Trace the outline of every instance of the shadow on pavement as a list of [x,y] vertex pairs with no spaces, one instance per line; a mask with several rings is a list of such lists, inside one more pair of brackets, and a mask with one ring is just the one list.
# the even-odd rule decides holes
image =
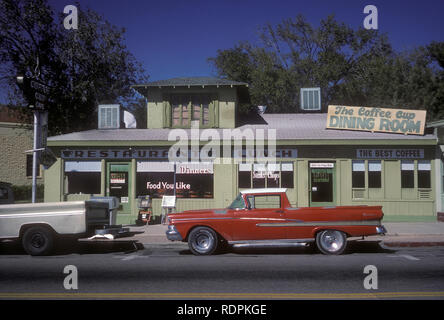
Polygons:
[[[228,247],[218,251],[216,255],[230,254],[249,255],[254,254],[261,255],[304,254],[320,254],[315,245],[313,244],[305,247],[251,247],[245,248],[237,247]],[[376,254],[381,253],[391,253],[396,252],[396,250],[388,249],[381,246],[381,241],[368,241],[350,240],[348,243],[347,248],[344,254],[365,253],[372,253]],[[178,253],[181,255],[192,255],[191,250],[182,250]]]
[[[107,240],[99,241],[84,241],[62,241],[58,242],[52,254],[53,255],[82,254],[101,254],[122,252],[127,253],[133,252],[144,249],[144,246],[140,243],[134,240],[105,241]],[[15,240],[13,241],[0,242],[0,255],[28,255],[22,248],[20,241]]]

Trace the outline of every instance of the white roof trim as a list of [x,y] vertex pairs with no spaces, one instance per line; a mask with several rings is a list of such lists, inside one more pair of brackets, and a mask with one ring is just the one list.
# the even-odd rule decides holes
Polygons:
[[240,193],[245,194],[250,194],[269,193],[285,193],[287,190],[287,188],[262,188],[258,189],[249,189],[240,191]]

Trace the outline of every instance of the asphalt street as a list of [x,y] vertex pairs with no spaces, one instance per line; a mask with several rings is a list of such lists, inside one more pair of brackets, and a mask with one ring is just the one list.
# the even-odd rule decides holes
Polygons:
[[[74,298],[79,299],[275,299],[444,299],[444,247],[410,248],[384,248],[377,242],[352,243],[347,253],[340,256],[328,256],[317,253],[308,248],[268,249],[234,249],[212,256],[193,256],[185,244],[180,243],[151,245],[137,248],[133,242],[124,242],[117,244],[82,244],[75,248],[47,257],[32,257],[25,254],[14,243],[0,244],[0,299]],[[65,289],[64,282],[73,273],[62,273],[67,265],[76,267],[78,289]],[[365,289],[364,284],[367,276],[372,276],[373,289]],[[364,273],[365,266],[376,266],[376,271]]]

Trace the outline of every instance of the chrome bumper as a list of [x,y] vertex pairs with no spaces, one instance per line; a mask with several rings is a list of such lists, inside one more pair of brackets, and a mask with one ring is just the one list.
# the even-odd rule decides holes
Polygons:
[[167,239],[171,241],[182,241],[183,239],[179,232],[177,230],[174,225],[168,225],[168,228],[166,232]]
[[378,226],[376,228],[376,233],[378,234],[385,235],[387,232],[386,228],[382,225]]

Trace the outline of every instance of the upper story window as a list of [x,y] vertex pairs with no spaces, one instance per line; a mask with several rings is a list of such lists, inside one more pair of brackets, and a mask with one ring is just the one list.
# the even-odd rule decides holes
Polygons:
[[301,95],[301,109],[307,111],[316,111],[321,110],[321,92],[319,87],[317,88],[301,88],[300,97]]
[[187,127],[191,126],[191,121],[199,121],[200,126],[208,126],[210,123],[210,116],[211,100],[210,95],[204,94],[179,94],[171,96],[171,105],[172,127]]

